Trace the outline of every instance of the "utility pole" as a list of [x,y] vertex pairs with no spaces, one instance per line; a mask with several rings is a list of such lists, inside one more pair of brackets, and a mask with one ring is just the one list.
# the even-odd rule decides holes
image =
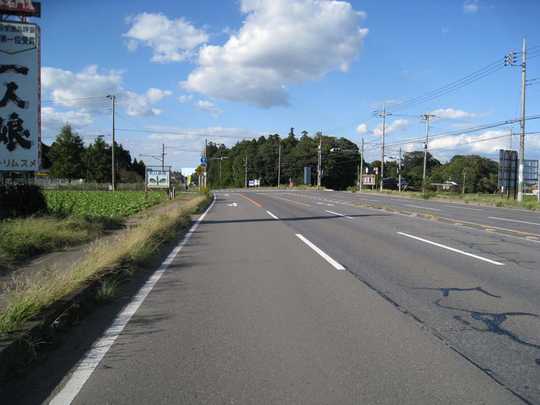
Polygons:
[[435,117],[435,115],[427,113],[428,114],[423,114],[422,118],[425,120],[426,124],[426,138],[424,146],[424,152],[423,169],[422,188],[422,192],[425,193],[426,191],[426,176],[427,162],[428,144],[429,140],[430,120],[431,118]]
[[322,157],[322,133],[321,133],[319,142],[318,151],[318,159],[317,178],[317,190],[318,192],[321,186],[321,185]]
[[115,149],[115,119],[116,99],[116,95],[108,95],[107,98],[110,98],[112,102],[112,141],[111,156],[112,170],[111,174],[112,186],[112,192],[116,191],[116,172]]
[[523,202],[524,182],[524,169],[525,147],[525,122],[526,104],[526,63],[527,53],[526,40],[524,37],[522,45],[522,58],[521,69],[522,75],[521,98],[521,113],[520,130],[521,128],[520,139],[519,163],[518,174],[518,202]]
[[401,175],[402,157],[402,148],[400,147],[399,151],[398,170],[398,189],[400,193],[402,190],[402,179]]
[[281,167],[281,141],[278,136],[278,165],[277,184],[277,188],[281,187],[280,186]]
[[219,184],[221,188],[222,186],[222,162],[223,158],[224,157],[220,156],[219,163]]
[[207,181],[208,167],[207,146],[207,139],[205,139],[205,144],[204,155],[205,159],[204,174],[204,186],[206,189],[207,185]]
[[540,160],[538,160],[537,165],[537,200],[540,204]]
[[510,128],[509,139],[509,150],[512,150],[513,144],[513,130],[514,129]]
[[364,139],[362,136],[361,145],[361,154],[360,167],[359,186],[359,191],[362,191],[363,175],[363,170],[364,152]]
[[391,113],[387,113],[386,108],[384,104],[382,114],[380,111],[377,115],[383,119],[382,126],[382,130],[381,153],[381,159],[380,182],[380,191],[383,191],[384,186],[383,182],[384,178],[384,168],[385,146],[385,139],[386,121],[386,117],[390,115],[391,115]]
[[244,186],[247,190],[248,184],[248,162],[247,153],[245,156],[245,182]]
[[466,175],[466,171],[464,168],[463,175],[463,179],[462,190],[462,194],[465,194],[465,187]]
[[162,144],[162,152],[161,157],[162,167],[162,171],[164,171],[165,161],[165,144]]

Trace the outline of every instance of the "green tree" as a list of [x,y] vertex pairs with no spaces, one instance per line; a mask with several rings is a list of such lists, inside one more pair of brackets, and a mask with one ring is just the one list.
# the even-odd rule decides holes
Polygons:
[[68,124],[63,127],[50,148],[49,152],[49,156],[51,163],[50,173],[52,177],[59,178],[64,178],[70,180],[84,177],[84,172],[85,166],[83,157],[84,153],[84,146],[81,137],[73,131],[71,126]]
[[465,173],[465,192],[471,192],[494,193],[497,189],[498,163],[492,160],[476,155],[456,155],[447,163],[433,170],[432,180],[436,182],[453,181],[463,186],[463,176]]
[[85,152],[85,158],[87,170],[86,171],[86,180],[91,182],[102,183],[111,183],[111,170],[112,166],[111,157],[111,147],[104,141],[102,137],[99,137],[95,139],[94,143],[89,145]]
[[[403,163],[402,161],[403,167],[402,176],[408,181],[410,187],[419,188],[422,186],[424,153],[423,151],[414,151],[412,152],[408,152],[404,154]],[[429,153],[427,153],[426,175],[429,179],[433,170],[442,164]]]

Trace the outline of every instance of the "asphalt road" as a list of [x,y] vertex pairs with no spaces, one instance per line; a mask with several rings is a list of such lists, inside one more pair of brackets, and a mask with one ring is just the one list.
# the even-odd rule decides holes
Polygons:
[[529,234],[540,233],[537,214],[493,208],[477,211],[453,208],[453,204],[394,199],[388,204],[419,206],[407,207],[412,213],[435,208],[457,221],[481,222],[488,217],[515,219],[525,222],[506,222],[504,235],[490,222],[478,229],[361,207],[360,200],[380,197],[336,192],[242,192],[218,191],[216,203],[178,253],[166,262],[127,306],[75,366],[59,378],[42,399],[55,403],[98,404],[195,403],[386,404],[491,404],[540,403],[540,245]]

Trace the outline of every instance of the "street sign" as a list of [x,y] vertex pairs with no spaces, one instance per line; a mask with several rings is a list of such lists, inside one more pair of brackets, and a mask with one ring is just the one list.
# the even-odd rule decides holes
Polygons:
[[260,185],[260,180],[258,179],[254,179],[252,180],[248,180],[248,187],[259,187]]
[[200,162],[202,166],[206,166],[207,164],[207,158],[203,156],[202,158],[201,156]]
[[376,181],[376,176],[372,174],[366,174],[362,176],[362,184],[365,185],[375,185]]
[[517,193],[518,167],[518,156],[517,151],[511,150],[499,150],[499,158],[498,181],[498,186],[500,191],[509,195]]
[[311,167],[304,167],[304,184],[307,185],[311,185],[312,180],[311,179]]
[[147,168],[146,177],[146,183],[148,188],[161,188],[168,189],[170,185],[170,170],[164,170],[153,168]]
[[39,153],[41,137],[40,132],[40,63],[39,44],[40,38],[39,27],[34,24],[6,21],[0,21],[0,167],[0,171],[18,172],[39,171]]

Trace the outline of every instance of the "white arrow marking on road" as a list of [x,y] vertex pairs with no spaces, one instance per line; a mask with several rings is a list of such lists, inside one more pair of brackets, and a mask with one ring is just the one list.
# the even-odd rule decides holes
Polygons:
[[402,232],[397,232],[397,234],[410,238],[429,244],[457,253],[472,257],[477,259],[483,261],[500,266],[504,265],[503,263],[499,262],[489,259],[470,253],[454,248],[438,243],[425,239],[412,235]]
[[234,202],[230,204],[227,205],[229,206],[236,207],[239,205],[235,202]]

